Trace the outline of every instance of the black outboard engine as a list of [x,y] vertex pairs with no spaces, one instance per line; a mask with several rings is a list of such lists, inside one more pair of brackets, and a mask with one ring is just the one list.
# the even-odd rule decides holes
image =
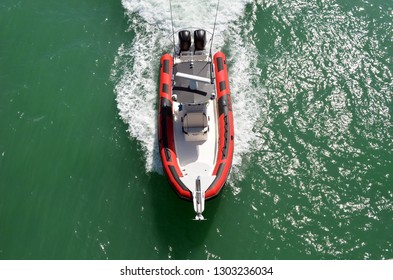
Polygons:
[[179,37],[180,45],[180,50],[183,51],[189,51],[191,44],[191,36],[190,31],[187,30],[183,30],[178,33]]
[[206,31],[201,29],[199,30],[195,30],[194,33],[194,39],[195,51],[205,50],[206,38]]

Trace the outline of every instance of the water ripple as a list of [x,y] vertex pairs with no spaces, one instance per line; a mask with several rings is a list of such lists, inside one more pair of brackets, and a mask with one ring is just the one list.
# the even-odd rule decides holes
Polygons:
[[[335,1],[263,1],[260,13],[267,23],[259,37],[263,38],[257,46],[261,54],[266,53],[267,62],[263,63],[262,71],[266,88],[269,107],[266,123],[257,127],[261,137],[257,145],[258,151],[253,159],[257,167],[263,174],[255,176],[253,188],[263,194],[252,200],[254,205],[264,205],[266,210],[280,208],[280,212],[265,213],[278,237],[271,237],[277,245],[292,238],[304,246],[302,253],[327,258],[344,258],[350,255],[360,258],[383,258],[393,256],[391,239],[386,231],[377,246],[370,243],[370,237],[365,234],[377,235],[377,228],[383,227],[392,231],[392,226],[384,227],[381,219],[392,221],[393,206],[391,192],[386,189],[391,185],[392,155],[391,104],[392,94],[391,67],[386,59],[387,51],[381,44],[390,32],[364,16],[354,16],[354,11],[346,11]],[[382,254],[382,248],[390,248]]]

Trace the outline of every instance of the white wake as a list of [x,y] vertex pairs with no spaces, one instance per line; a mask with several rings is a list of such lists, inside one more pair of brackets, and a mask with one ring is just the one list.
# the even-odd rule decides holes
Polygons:
[[[115,82],[116,99],[120,116],[128,126],[128,133],[140,142],[146,158],[145,166],[147,171],[162,172],[157,147],[157,108],[159,59],[164,52],[171,52],[172,45],[171,38],[172,30],[169,0],[152,0],[146,1],[124,0],[122,2],[129,20],[131,31],[135,32],[135,37],[129,44],[125,44],[120,47],[112,69],[112,76]],[[235,140],[234,169],[239,170],[243,156],[248,154],[257,136],[252,130],[263,113],[263,89],[259,81],[260,71],[257,66],[258,53],[253,40],[252,32],[253,26],[252,15],[255,11],[254,4],[247,0],[229,0],[221,3],[218,12],[213,48],[213,52],[223,49],[226,53],[229,64],[229,72],[235,124]],[[187,27],[201,27],[211,32],[213,28],[217,2],[205,0],[193,1],[172,1],[173,18],[175,31]],[[251,15],[245,16],[246,5],[252,5],[247,8]]]

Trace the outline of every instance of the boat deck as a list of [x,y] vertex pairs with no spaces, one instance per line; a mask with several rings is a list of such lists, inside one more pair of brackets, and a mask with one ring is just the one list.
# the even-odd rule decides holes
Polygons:
[[[201,189],[204,193],[214,180],[216,176],[212,175],[216,162],[218,144],[217,109],[217,102],[215,98],[215,87],[211,80],[211,63],[207,54],[200,55],[196,55],[191,52],[175,57],[175,64],[173,70],[174,79],[173,90],[173,95],[175,99],[173,103],[174,123],[174,140],[178,163],[183,175],[180,179],[194,195],[195,193],[196,181],[199,177]],[[182,123],[187,124],[189,119],[193,119],[200,124],[206,125],[199,120],[207,119],[208,130],[207,134],[195,133],[186,134]],[[189,129],[201,129],[200,125]]]
[[[178,102],[186,104],[195,104],[207,102],[211,97],[212,94],[214,94],[215,90],[214,84],[210,83],[211,76],[210,75],[211,68],[211,63],[206,61],[185,61],[175,65],[173,74],[175,78],[174,82],[173,93],[177,95]],[[208,82],[194,81],[181,76],[180,74],[193,76],[208,80]]]
[[173,103],[174,111],[174,132],[175,146],[179,164],[184,176],[190,175],[195,176],[207,176],[212,174],[216,162],[217,146],[218,141],[217,137],[218,133],[216,123],[216,113],[214,109],[216,105],[216,100],[211,100],[205,108],[208,121],[209,130],[207,133],[207,140],[201,141],[187,141],[184,133],[182,129],[182,124],[181,120],[187,112],[187,106],[184,106],[179,110],[180,103],[176,102]]

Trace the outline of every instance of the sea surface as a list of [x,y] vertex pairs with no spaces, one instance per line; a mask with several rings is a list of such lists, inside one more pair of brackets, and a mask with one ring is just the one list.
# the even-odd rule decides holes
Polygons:
[[[220,2],[213,46],[214,51],[221,50],[227,54],[235,123],[235,151],[232,172],[220,196],[206,203],[205,222],[195,222],[192,204],[177,197],[164,177],[157,150],[157,108],[159,57],[171,50],[171,18],[169,0],[79,0],[55,1],[2,0],[0,4],[0,259],[393,259],[393,143],[392,116],[393,2],[384,0],[229,0]],[[200,26],[212,32],[217,2],[210,0],[172,1],[174,30]]]

